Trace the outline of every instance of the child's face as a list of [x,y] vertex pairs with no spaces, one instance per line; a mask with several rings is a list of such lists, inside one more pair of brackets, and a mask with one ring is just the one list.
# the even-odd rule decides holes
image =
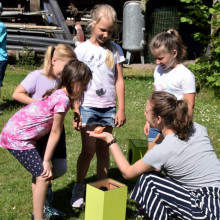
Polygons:
[[106,42],[106,41],[110,39],[114,31],[114,24],[111,22],[110,22],[108,18],[104,17],[96,24],[92,25],[93,29],[93,33],[92,33],[95,38],[97,43],[101,46],[104,46]]
[[166,49],[162,47],[162,49],[160,46],[160,48],[152,50],[152,55],[154,56],[155,62],[156,64],[161,66],[163,70],[165,70],[173,68],[176,66],[177,62],[176,55],[177,57],[177,50],[174,50],[171,54],[169,51],[168,53]]
[[145,116],[147,122],[148,121],[151,126],[153,127],[154,123],[153,122],[152,107],[150,104],[149,100],[148,100],[146,105],[145,114],[144,112]]
[[63,69],[66,64],[70,59],[71,58],[67,58],[62,60],[55,57],[53,57],[52,60],[53,72],[53,76],[56,78],[60,79],[62,74]]

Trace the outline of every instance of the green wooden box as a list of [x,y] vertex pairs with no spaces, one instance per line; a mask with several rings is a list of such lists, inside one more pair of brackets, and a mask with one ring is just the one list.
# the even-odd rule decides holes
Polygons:
[[[126,215],[127,193],[127,186],[123,184],[112,179],[106,179],[95,182],[86,185],[86,192],[85,215],[85,220],[125,220]],[[105,188],[104,190],[101,188]]]
[[147,151],[148,147],[148,141],[146,140],[131,139],[129,140],[128,151],[128,156],[127,158],[130,164],[133,164],[144,156]]

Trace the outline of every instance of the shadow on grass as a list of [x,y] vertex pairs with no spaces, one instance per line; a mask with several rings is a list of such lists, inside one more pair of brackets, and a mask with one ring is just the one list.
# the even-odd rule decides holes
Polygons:
[[153,80],[153,76],[139,76],[129,75],[125,75],[124,78],[125,81],[126,79],[129,80],[131,79],[143,81]]
[[[75,182],[72,182],[69,184],[64,188],[55,192],[54,193],[54,200],[52,204],[54,207],[66,213],[66,215],[65,219],[84,219],[84,214],[85,210],[84,208],[80,209],[73,209],[70,205],[71,196],[72,192],[73,184],[74,186]],[[132,212],[139,206],[136,202],[129,199],[129,196],[131,192],[135,185],[136,181],[134,180],[125,180],[122,176],[120,172],[117,168],[113,168],[109,170],[109,173],[108,178],[111,178],[124,184],[127,185],[128,189],[128,196],[126,212],[126,219],[133,219],[132,216]],[[97,181],[96,179],[96,175],[93,175],[93,176],[86,178],[86,183],[89,183]]]
[[8,99],[3,99],[3,104],[0,106],[2,106],[4,110],[11,110],[24,107],[24,105],[14,100]]

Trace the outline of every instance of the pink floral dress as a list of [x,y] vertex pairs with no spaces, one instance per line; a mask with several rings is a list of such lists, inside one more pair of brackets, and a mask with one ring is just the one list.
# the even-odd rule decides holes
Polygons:
[[4,148],[16,150],[25,150],[35,148],[36,142],[39,139],[49,132],[50,132],[52,127],[54,114],[57,113],[67,112],[70,106],[70,101],[63,89],[58,89],[54,93],[44,100],[34,102],[26,106],[14,114],[5,125],[2,130],[0,137],[0,145]]

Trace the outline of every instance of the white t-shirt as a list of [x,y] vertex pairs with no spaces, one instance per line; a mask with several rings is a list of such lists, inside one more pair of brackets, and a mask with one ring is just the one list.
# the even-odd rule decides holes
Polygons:
[[176,67],[170,70],[164,70],[159,66],[155,69],[154,76],[154,83],[155,91],[165,91],[170,93],[176,96],[178,100],[183,99],[183,94],[194,93],[195,93],[196,90],[195,85],[195,78],[193,73],[186,67],[182,64],[181,64]]
[[84,97],[83,106],[90,106],[100,108],[116,107],[115,84],[115,70],[116,64],[123,62],[125,59],[121,47],[115,43],[111,42],[113,46],[113,52],[115,64],[113,68],[111,69],[108,68],[105,62],[106,56],[106,47],[99,47],[93,44],[88,40],[80,44],[76,47],[75,52],[77,56],[78,60],[83,62],[91,69],[92,73],[92,79],[88,85],[87,89],[84,93]]
[[190,190],[195,190],[204,187],[220,187],[220,162],[217,157],[214,151],[209,137],[207,133],[206,128],[201,125],[194,122],[193,127],[190,131],[188,140],[184,141],[180,140],[175,134],[170,134],[165,137],[162,143],[157,145],[153,148],[143,157],[143,161],[147,164],[159,170],[164,169],[168,176],[176,181],[181,185],[186,188]]

